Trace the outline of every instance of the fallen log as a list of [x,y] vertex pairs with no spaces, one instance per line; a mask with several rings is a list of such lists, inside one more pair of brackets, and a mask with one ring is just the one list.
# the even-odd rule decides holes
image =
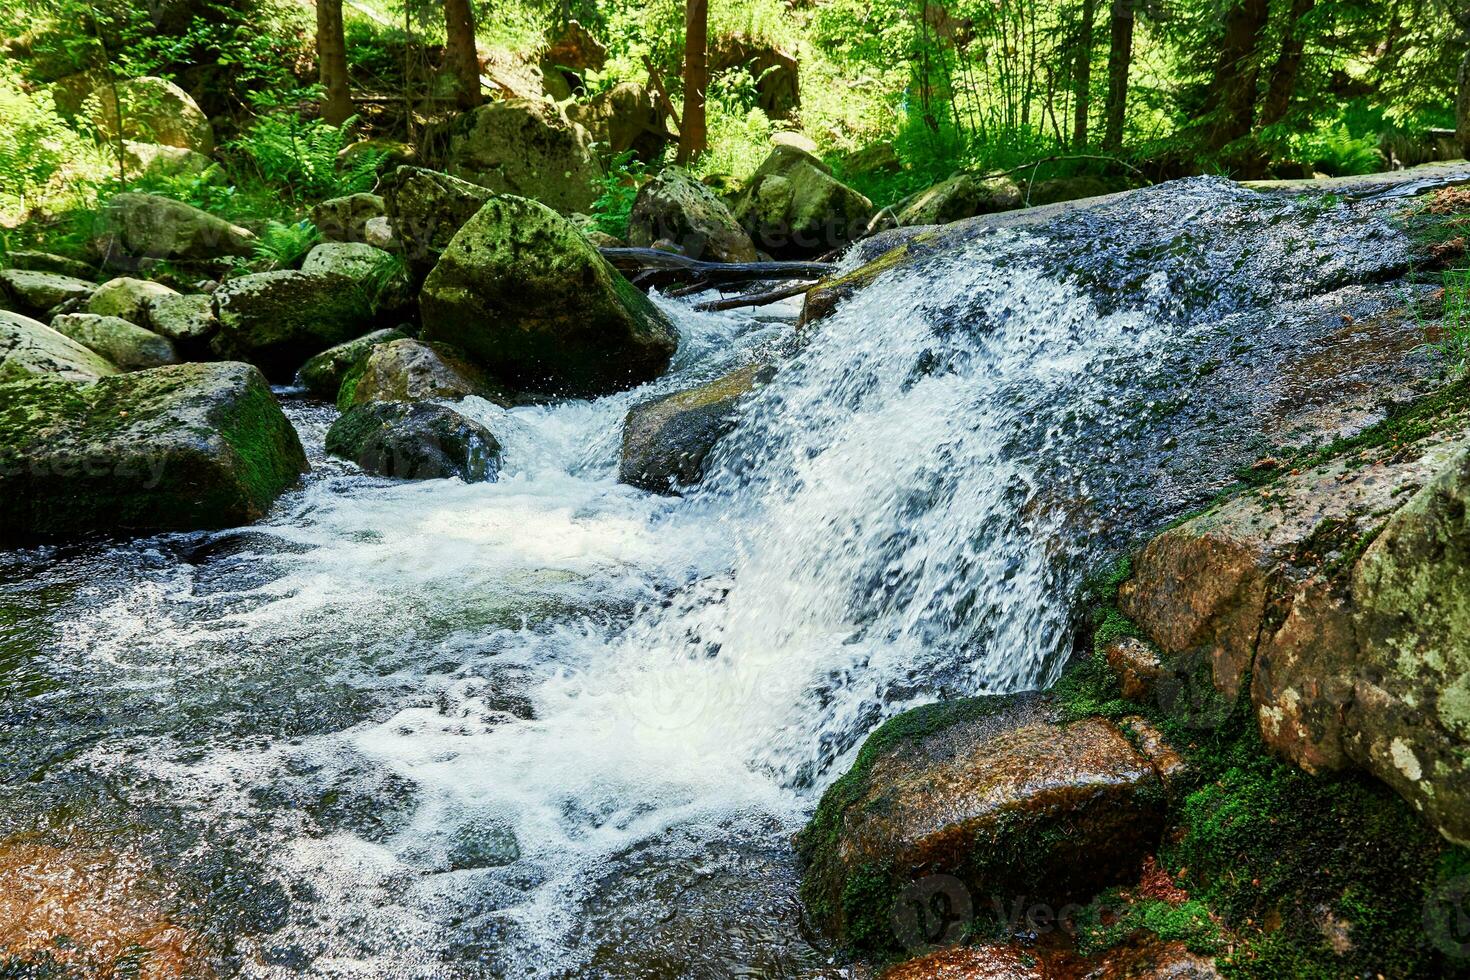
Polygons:
[[[744,263],[722,263],[699,260],[675,253],[651,248],[610,247],[600,249],[601,254],[616,268],[636,284],[645,287],[676,285],[707,288],[776,280],[811,280],[824,278],[835,271],[835,265],[821,262],[779,261]],[[680,291],[686,294],[700,290],[691,288]]]
[[749,293],[698,304],[693,308],[699,311],[710,312],[766,305],[804,294],[814,287],[817,283],[808,281],[770,291]]

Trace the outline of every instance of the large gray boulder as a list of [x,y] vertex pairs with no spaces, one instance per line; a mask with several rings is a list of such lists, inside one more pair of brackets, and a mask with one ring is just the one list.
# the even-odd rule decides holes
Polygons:
[[405,257],[421,279],[433,266],[454,235],[493,195],[488,189],[439,172],[415,167],[404,166],[396,169],[383,182],[383,197],[394,236],[400,243]]
[[351,406],[375,401],[410,402],[437,400],[455,400],[474,395],[505,402],[504,392],[477,366],[468,362],[456,351],[442,344],[433,344],[402,338],[371,346],[358,364],[346,372],[337,395],[338,407],[345,411]]
[[276,403],[263,376],[248,364],[182,364],[105,378],[81,387],[57,377],[40,377],[0,384],[0,538],[7,542],[74,538],[90,534],[137,534],[238,526],[261,518],[279,493],[296,482],[307,463],[296,433]]
[[555,103],[541,100],[509,99],[491,102],[467,112],[452,123],[449,130],[449,172],[500,193],[531,198],[562,212],[587,211],[599,195],[595,185],[602,172],[586,130],[570,121]]
[[104,316],[88,313],[61,314],[52,321],[53,329],[95,352],[125,371],[140,370],[178,363],[180,358],[169,340],[132,322],[112,316]]
[[42,323],[12,312],[0,311],[0,381],[36,376],[57,376],[72,382],[88,382],[118,373],[118,368],[106,359]]
[[210,346],[218,356],[248,361],[260,367],[270,379],[283,383],[289,381],[306,358],[372,329],[375,312],[371,294],[340,276],[293,270],[249,274],[227,281],[213,294],[219,330]]
[[354,461],[368,473],[401,479],[419,480],[456,477],[467,482],[494,481],[500,466],[500,446],[488,429],[441,405],[422,403],[375,402],[351,407],[329,430],[326,437],[327,452]]
[[120,132],[125,140],[180,148],[206,155],[214,150],[214,135],[207,117],[190,96],[175,84],[159,77],[145,76],[117,83],[100,85],[94,92],[95,108],[90,117],[100,137],[108,141],[115,140]]
[[100,211],[94,248],[108,260],[122,257],[164,259],[183,261],[205,261],[231,256],[249,257],[253,252],[255,237],[252,232],[185,203],[152,194],[129,192],[114,195]]
[[375,347],[408,337],[405,333],[395,328],[384,328],[332,347],[310,358],[298,372],[298,381],[314,397],[331,400],[336,399],[345,377],[365,361]]
[[738,401],[770,378],[775,371],[769,364],[750,364],[704,385],[634,406],[625,418],[619,474],[620,482],[658,493],[671,494],[698,483],[704,475],[707,459],[714,446],[735,426]]
[[679,342],[675,328],[650,300],[617,273],[570,223],[542,204],[508,195],[490,200],[455,236],[426,281],[420,295],[423,339],[448,343],[512,388],[577,395],[595,395],[631,387],[659,376],[666,368]]
[[150,326],[150,311],[154,301],[164,297],[179,295],[177,291],[157,282],[128,277],[119,277],[102,284],[87,300],[86,312],[102,316],[121,318],[143,327]]
[[12,304],[24,313],[43,314],[64,302],[86,300],[97,288],[95,283],[54,273],[14,269],[0,270],[0,293],[7,295]]
[[754,244],[723,202],[710,189],[681,170],[668,168],[639,188],[630,216],[628,231],[630,245],[649,247],[662,240],[674,241],[689,257],[724,262],[756,262],[758,258]]
[[732,211],[759,247],[776,256],[817,256],[854,240],[864,234],[874,211],[869,199],[835,179],[826,165],[813,155],[792,145],[777,145],[751,178]]

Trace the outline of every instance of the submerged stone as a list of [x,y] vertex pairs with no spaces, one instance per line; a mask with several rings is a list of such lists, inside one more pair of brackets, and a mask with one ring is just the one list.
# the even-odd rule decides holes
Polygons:
[[298,480],[307,465],[301,444],[260,373],[245,363],[175,365],[106,378],[85,387],[50,376],[0,384],[0,538],[8,542],[79,537],[90,534],[136,534],[229,527],[260,519],[278,494]]

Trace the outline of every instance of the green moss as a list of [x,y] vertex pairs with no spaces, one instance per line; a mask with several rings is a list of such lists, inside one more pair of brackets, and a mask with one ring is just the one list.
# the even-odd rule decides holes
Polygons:
[[367,357],[363,357],[352,366],[344,376],[337,395],[336,404],[339,411],[345,412],[353,406],[356,389],[366,370],[367,362]]
[[1164,941],[1181,941],[1192,951],[1204,955],[1214,955],[1223,948],[1223,932],[1212,917],[1208,906],[1196,900],[1187,900],[1177,905],[1149,897],[1131,902],[1121,890],[1113,890],[1090,903],[1077,918],[1077,952],[1088,957],[1096,956],[1123,944],[1140,932],[1152,933]]

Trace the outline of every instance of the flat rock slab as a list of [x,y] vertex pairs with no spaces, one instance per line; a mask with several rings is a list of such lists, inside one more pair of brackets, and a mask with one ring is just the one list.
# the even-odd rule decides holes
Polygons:
[[71,381],[84,382],[119,373],[118,368],[105,358],[44,324],[15,313],[0,310],[0,382],[38,375],[55,375]]
[[259,520],[279,493],[296,482],[307,466],[302,446],[259,371],[242,363],[176,365],[106,378],[85,387],[51,376],[0,384],[0,541],[11,542],[72,538],[93,534],[132,534],[231,527]]

